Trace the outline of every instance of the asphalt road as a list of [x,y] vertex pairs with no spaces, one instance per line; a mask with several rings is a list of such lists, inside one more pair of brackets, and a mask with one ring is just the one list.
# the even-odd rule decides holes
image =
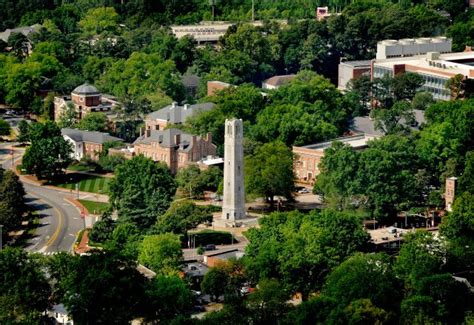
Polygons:
[[[78,209],[66,200],[66,197],[71,196],[67,193],[53,190],[23,182],[24,187],[27,194],[26,199],[26,203],[38,211],[40,218],[40,223],[33,237],[27,243],[25,249],[31,252],[41,252],[47,254],[62,251],[71,252],[77,233],[86,226],[85,225]],[[3,168],[8,169],[12,167],[12,158],[9,149],[12,143],[0,143],[0,158]],[[15,150],[14,160],[20,159],[21,155],[20,150]]]

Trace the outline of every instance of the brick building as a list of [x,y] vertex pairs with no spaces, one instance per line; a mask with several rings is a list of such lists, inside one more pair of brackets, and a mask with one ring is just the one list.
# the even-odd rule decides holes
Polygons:
[[215,105],[212,103],[204,103],[200,104],[192,105],[185,104],[184,106],[180,106],[174,103],[156,111],[151,113],[146,116],[145,121],[145,125],[147,130],[163,130],[166,126],[174,124],[184,124],[188,118],[196,115],[201,112],[208,111],[213,109]]
[[331,141],[299,147],[293,146],[293,152],[295,156],[294,166],[294,170],[296,178],[296,182],[300,185],[307,186],[313,186],[317,175],[320,174],[319,165],[324,155],[325,149],[329,148],[334,141],[339,141],[357,150],[367,147],[367,142],[378,137],[377,135],[368,135],[362,134],[353,136],[338,138]]
[[145,134],[138,138],[134,143],[134,155],[142,154],[146,157],[148,157],[155,161],[161,161],[167,164],[173,174],[179,169],[194,164],[207,157],[216,155],[216,147],[212,142],[212,138],[210,133],[205,137],[195,136],[178,129],[172,128],[164,130],[146,130]]
[[109,112],[118,102],[113,97],[103,96],[96,87],[95,87],[86,83],[75,88],[72,92],[70,96],[58,96],[54,98],[54,118],[57,122],[67,110],[68,106],[73,107],[79,120],[83,118],[87,114],[91,112]]
[[70,143],[73,149],[73,159],[80,160],[86,156],[87,156],[95,160],[99,158],[99,154],[102,152],[105,143],[110,142],[122,142],[123,140],[119,138],[111,136],[107,133],[100,132],[86,131],[77,129],[63,128],[61,132],[65,140]]

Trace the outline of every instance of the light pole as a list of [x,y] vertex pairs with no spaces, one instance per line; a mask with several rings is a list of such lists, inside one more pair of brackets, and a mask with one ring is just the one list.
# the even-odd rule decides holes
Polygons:
[[2,240],[3,236],[2,238],[3,234],[3,225],[0,225],[0,252],[2,249],[2,244],[3,244]]

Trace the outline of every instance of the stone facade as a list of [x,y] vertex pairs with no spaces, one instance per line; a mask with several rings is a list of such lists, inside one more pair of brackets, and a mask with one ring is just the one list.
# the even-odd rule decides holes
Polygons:
[[244,180],[244,175],[243,136],[243,124],[241,119],[234,119],[232,120],[226,120],[225,124],[224,163],[224,178],[222,219],[225,221],[234,222],[245,217],[245,203]]

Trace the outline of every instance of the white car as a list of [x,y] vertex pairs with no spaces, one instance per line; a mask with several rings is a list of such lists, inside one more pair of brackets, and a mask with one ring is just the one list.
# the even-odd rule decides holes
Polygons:
[[307,188],[303,188],[299,190],[298,189],[298,193],[303,194],[310,193],[310,189],[309,191]]

